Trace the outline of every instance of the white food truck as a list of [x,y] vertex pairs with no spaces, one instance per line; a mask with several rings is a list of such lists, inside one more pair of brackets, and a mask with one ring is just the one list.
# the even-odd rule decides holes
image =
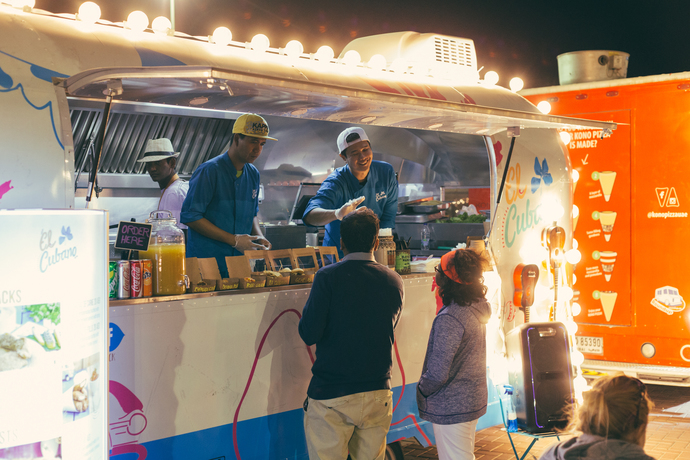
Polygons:
[[[85,208],[108,209],[111,226],[134,217],[141,222],[155,206],[160,192],[137,161],[148,138],[168,137],[180,154],[177,172],[187,178],[201,163],[225,151],[233,122],[241,113],[254,112],[264,116],[278,142],[267,144],[257,163],[264,186],[259,218],[267,224],[287,223],[301,183],[320,183],[334,167],[342,166],[334,145],[338,133],[349,124],[365,127],[377,159],[389,161],[397,171],[401,197],[439,196],[440,189],[487,189],[491,200],[489,229],[482,234],[494,264],[486,276],[494,314],[489,327],[490,407],[477,429],[502,423],[494,383],[504,383],[506,366],[503,334],[524,321],[523,309],[514,306],[516,266],[535,263],[541,272],[531,308],[531,320],[548,320],[550,314],[571,326],[568,264],[544,264],[572,248],[572,187],[570,159],[556,130],[589,128],[613,131],[613,123],[544,115],[522,96],[479,79],[473,41],[444,35],[401,32],[353,40],[337,58],[325,51],[305,54],[298,43],[276,49],[260,38],[245,43],[231,40],[219,32],[210,37],[193,37],[164,28],[139,30],[133,25],[0,4],[0,208]],[[301,409],[311,375],[311,353],[298,336],[297,325],[310,285],[282,287],[111,301],[109,311],[110,349],[109,447],[112,458],[191,459],[307,459]],[[425,446],[435,443],[431,425],[419,418],[414,394],[436,308],[431,273],[404,275],[405,305],[395,338],[393,378],[395,412],[388,437],[390,458],[401,458],[399,440],[414,437]],[[542,231],[558,227],[565,236],[558,247],[542,246]],[[13,422],[0,414],[0,428]]]

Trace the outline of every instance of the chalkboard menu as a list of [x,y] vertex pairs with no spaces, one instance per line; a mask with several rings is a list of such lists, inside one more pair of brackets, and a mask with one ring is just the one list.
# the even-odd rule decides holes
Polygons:
[[144,223],[121,221],[118,226],[117,236],[115,244],[115,248],[119,249],[130,250],[145,251],[148,249],[149,241],[151,234],[152,224]]

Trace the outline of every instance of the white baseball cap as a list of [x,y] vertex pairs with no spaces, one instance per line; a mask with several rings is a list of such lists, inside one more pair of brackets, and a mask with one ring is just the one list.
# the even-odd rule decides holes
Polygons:
[[[350,146],[355,144],[361,141],[366,141],[370,142],[368,136],[362,128],[358,127],[349,127],[340,133],[337,140],[338,153],[342,153],[345,150]],[[348,142],[347,140],[349,136],[352,139]],[[356,134],[358,136],[350,136],[352,134]]]

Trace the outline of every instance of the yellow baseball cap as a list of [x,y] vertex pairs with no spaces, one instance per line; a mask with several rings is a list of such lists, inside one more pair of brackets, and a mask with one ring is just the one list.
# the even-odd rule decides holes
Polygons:
[[232,133],[235,134],[241,134],[252,137],[264,139],[268,139],[277,141],[277,139],[268,136],[269,132],[268,124],[264,118],[256,114],[244,114],[238,117],[233,126]]

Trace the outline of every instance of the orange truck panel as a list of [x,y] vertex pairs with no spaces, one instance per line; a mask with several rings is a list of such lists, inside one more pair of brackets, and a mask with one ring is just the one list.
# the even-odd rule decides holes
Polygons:
[[[609,137],[596,130],[570,131],[571,139],[568,148],[573,167],[580,173],[574,189],[574,203],[579,209],[574,235],[583,259],[575,266],[576,283],[574,287],[581,312],[575,319],[579,327],[577,336],[603,338],[603,354],[585,353],[586,359],[663,366],[690,367],[690,312],[686,305],[690,290],[690,279],[687,268],[690,256],[690,74],[682,74],[682,78],[646,78],[620,80],[620,87],[614,81],[574,85],[530,91],[524,96],[536,105],[545,99],[550,102],[553,114],[617,122],[619,128]],[[654,345],[654,356],[643,356],[643,344]]]

